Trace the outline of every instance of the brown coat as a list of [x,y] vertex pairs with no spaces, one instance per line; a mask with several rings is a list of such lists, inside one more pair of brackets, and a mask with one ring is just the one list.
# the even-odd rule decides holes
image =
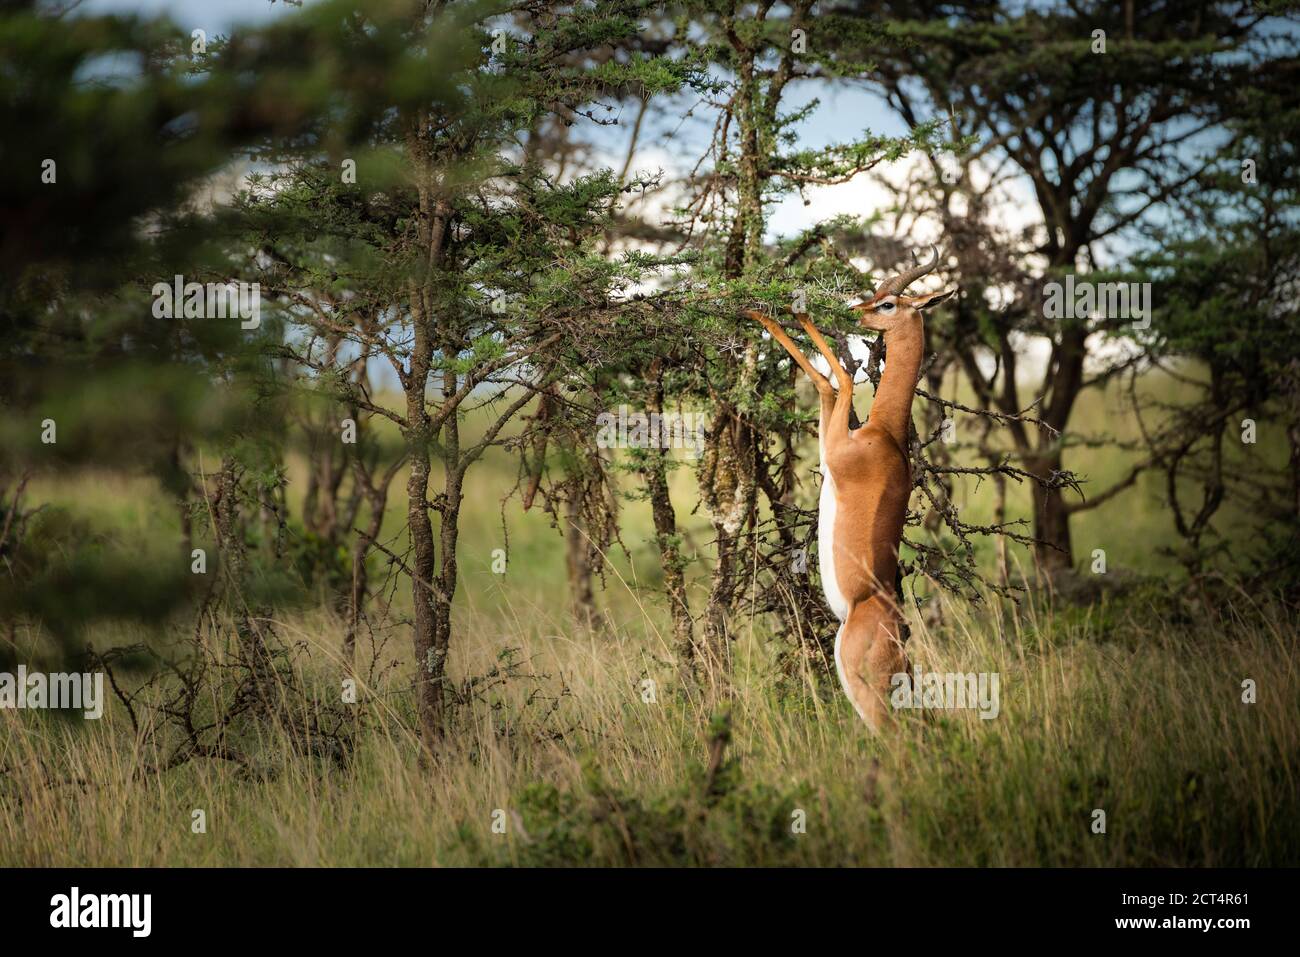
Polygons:
[[894,583],[911,482],[907,445],[912,402],[923,352],[924,333],[920,310],[948,294],[914,298],[886,292],[855,308],[863,318],[863,326],[884,331],[887,359],[866,425],[851,432],[849,420],[854,383],[806,315],[796,317],[829,365],[838,385],[838,393],[773,319],[756,311],[751,313],[799,364],[818,390],[821,404],[819,431],[829,496],[824,493],[822,509],[833,509],[833,521],[822,523],[821,548],[830,551],[830,561],[822,554],[823,585],[829,605],[843,621],[836,639],[836,661],[841,682],[856,711],[874,731],[889,720],[889,690],[894,675],[909,669],[900,638],[902,617],[894,597]]

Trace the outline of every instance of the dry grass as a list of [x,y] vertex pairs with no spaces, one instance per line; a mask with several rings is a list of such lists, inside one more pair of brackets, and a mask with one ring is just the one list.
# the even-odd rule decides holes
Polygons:
[[[437,768],[421,768],[414,735],[402,582],[376,657],[378,667],[355,709],[355,750],[346,764],[321,759],[276,721],[243,722],[234,739],[252,765],[197,759],[164,774],[141,771],[161,759],[114,701],[103,721],[76,724],[45,714],[0,710],[0,865],[460,865],[464,864],[1275,865],[1300,861],[1300,689],[1294,608],[1221,585],[1205,600],[1146,584],[1085,607],[1053,606],[1039,594],[1019,607],[946,604],[941,625],[913,622],[912,658],[925,671],[999,673],[1000,715],[986,722],[968,710],[903,716],[893,734],[872,740],[853,716],[832,675],[807,663],[784,675],[774,659],[789,643],[765,621],[740,621],[733,649],[734,697],[722,712],[679,683],[670,651],[645,503],[628,503],[620,520],[629,554],[614,556],[602,601],[613,623],[605,635],[575,632],[569,624],[559,537],[543,516],[499,504],[517,477],[510,461],[489,454],[475,478],[462,521],[461,572],[450,673],[461,688],[477,689],[452,717],[448,746]],[[1113,581],[1130,569],[1167,570],[1156,558],[1170,525],[1146,479],[1106,508],[1080,515],[1074,532],[1080,557],[1105,547]],[[84,475],[34,485],[35,500],[58,502],[124,539],[169,542],[165,505],[149,483]],[[302,651],[293,660],[301,693],[285,693],[280,712],[304,718],[340,703],[339,623],[325,611],[280,611],[274,631]],[[1080,451],[1074,465],[1102,482],[1123,472],[1124,460]],[[707,527],[683,508],[687,547],[707,558]],[[1094,395],[1079,413],[1083,431],[1117,421]],[[96,633],[99,648],[142,640],[128,626]],[[491,572],[492,550],[507,544],[511,561],[505,579]],[[977,520],[988,496],[973,487],[958,492]],[[710,779],[706,773],[712,744],[725,741],[725,765]],[[679,503],[693,502],[689,472],[673,475]],[[398,531],[404,506],[398,479],[387,533]],[[1258,685],[1258,703],[1241,702],[1241,681]],[[207,833],[191,832],[193,810],[206,811]],[[1106,811],[1106,834],[1092,833],[1094,808]],[[1028,512],[1023,490],[1013,489],[1013,509]],[[215,707],[228,690],[216,686],[204,706]]]
[[[254,775],[229,762],[197,760],[165,774],[135,774],[158,756],[141,749],[120,707],[85,727],[28,711],[0,713],[0,865],[454,865],[473,864],[1260,865],[1294,863],[1300,850],[1300,690],[1293,629],[1280,606],[1242,594],[1217,615],[1152,596],[1059,612],[1031,605],[990,616],[951,606],[942,627],[914,626],[912,658],[924,671],[999,672],[1001,714],[987,721],[966,710],[903,716],[893,734],[871,740],[828,677],[810,668],[788,680],[776,678],[765,633],[746,630],[734,644],[735,697],[724,721],[676,682],[652,610],[607,636],[570,634],[535,600],[505,605],[503,614],[469,609],[451,671],[459,677],[488,675],[507,649],[517,672],[457,711],[449,748],[437,768],[421,769],[400,666],[363,693],[359,710],[366,718],[354,759],[343,768],[292,748],[273,722],[246,726],[240,745],[258,759]],[[298,662],[299,674],[320,701],[338,697],[337,626],[320,614],[277,623],[278,633],[311,648]],[[709,742],[726,727],[726,765],[710,785],[705,778]],[[1255,679],[1259,703],[1242,704],[1240,682]],[[1106,810],[1107,834],[1091,832],[1095,808]],[[207,833],[191,833],[191,813],[206,811]],[[383,648],[381,660],[405,658],[405,647]],[[646,679],[656,682],[653,704],[645,701]],[[313,707],[302,697],[284,707]],[[807,829],[793,833],[801,810]]]

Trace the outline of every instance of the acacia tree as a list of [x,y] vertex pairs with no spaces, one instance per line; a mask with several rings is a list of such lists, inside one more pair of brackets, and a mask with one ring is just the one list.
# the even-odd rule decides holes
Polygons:
[[[783,312],[797,301],[832,325],[846,298],[871,284],[836,246],[863,228],[863,218],[847,216],[775,245],[766,238],[767,215],[774,201],[807,187],[843,183],[918,146],[933,147],[938,124],[926,124],[902,138],[863,135],[819,150],[801,146],[797,128],[819,105],[814,102],[788,114],[781,107],[793,83],[832,83],[859,76],[872,66],[844,60],[834,39],[848,32],[865,46],[882,32],[857,19],[812,14],[812,5],[678,4],[636,41],[639,48],[680,51],[712,66],[711,80],[696,84],[697,110],[714,119],[708,153],[685,181],[669,185],[682,190],[681,212],[673,223],[650,222],[631,209],[611,228],[611,243],[638,243],[685,254],[686,282],[641,299],[656,306],[660,320],[647,331],[649,348],[628,348],[597,390],[597,405],[626,401],[653,415],[685,402],[710,406],[714,415],[695,474],[714,535],[702,634],[697,643],[685,576],[691,559],[684,551],[667,479],[676,459],[661,448],[635,449],[629,457],[650,503],[675,639],[682,659],[721,674],[725,665],[728,618],[737,606],[741,582],[761,572],[765,586],[754,590],[757,607],[780,614],[791,634],[817,638],[830,622],[808,569],[814,528],[813,513],[801,504],[801,461],[809,422],[795,405],[795,368],[757,343],[754,328],[737,324],[736,315],[759,302]],[[623,170],[632,169],[648,106],[644,99],[637,111]],[[926,570],[942,577],[945,558],[935,552]],[[752,554],[754,567],[741,567]]]
[[[1295,540],[1300,521],[1300,366],[1293,346],[1300,338],[1295,292],[1300,284],[1300,165],[1296,148],[1300,116],[1289,93],[1298,69],[1295,63],[1241,94],[1243,113],[1213,166],[1198,178],[1198,189],[1180,203],[1172,220],[1152,230],[1153,247],[1139,262],[1159,282],[1159,306],[1146,344],[1153,363],[1193,395],[1175,404],[1137,394],[1136,375],[1129,390],[1153,465],[1164,473],[1164,498],[1184,547],[1178,555],[1190,573],[1197,574],[1229,541],[1216,521],[1223,506],[1233,501],[1248,514],[1254,533],[1246,551],[1270,587],[1294,588],[1300,576]],[[1266,449],[1286,445],[1285,465],[1271,464]],[[1233,464],[1237,457],[1247,458],[1248,468]]]
[[[648,57],[633,57],[589,73],[574,53],[627,39],[636,30],[637,3],[451,4],[351,8],[338,42],[378,47],[386,52],[385,70],[398,77],[437,54],[442,80],[433,97],[398,96],[407,88],[391,80],[394,102],[369,129],[369,149],[357,157],[328,156],[328,137],[301,144],[277,144],[275,154],[288,168],[255,184],[244,202],[241,230],[255,237],[265,285],[277,293],[290,319],[308,328],[333,330],[348,348],[311,352],[286,345],[294,361],[321,374],[339,362],[383,361],[401,391],[402,404],[390,408],[353,377],[333,376],[336,393],[363,416],[388,419],[402,434],[406,457],[409,545],[400,551],[371,538],[369,546],[384,552],[410,576],[414,609],[412,627],[421,738],[430,753],[446,733],[446,662],[451,643],[460,513],[468,470],[496,443],[515,415],[562,376],[579,374],[620,330],[613,318],[615,295],[645,267],[634,259],[609,260],[591,249],[622,188],[609,172],[558,183],[528,159],[520,141],[544,115],[556,113],[571,121],[587,111],[592,97],[613,82],[642,85],[649,94],[678,83],[680,70]],[[483,408],[487,425],[471,438],[461,434],[465,418]],[[441,488],[431,488],[436,462]]]
[[[951,120],[957,139],[973,135],[978,143],[966,158],[998,167],[1005,161],[1029,184],[1042,223],[1026,251],[1042,264],[1044,280],[1104,263],[1108,246],[1135,229],[1196,180],[1230,101],[1221,94],[1268,70],[1274,57],[1291,55],[1261,26],[1267,15],[1240,3],[1187,4],[1172,0],[1143,7],[1138,18],[1133,4],[1107,0],[1036,7],[910,0],[833,6],[845,15],[888,21],[897,43],[880,52],[880,70],[868,78],[908,124],[939,115]],[[1040,390],[1042,429],[1012,423],[1011,434],[1024,468],[1034,476],[1034,527],[1039,565],[1048,571],[1071,565],[1070,515],[1105,502],[1133,480],[1073,502],[1066,499],[1065,450],[1079,438],[1070,431],[1070,418],[1082,390],[1107,383],[1128,366],[1121,361],[1100,369],[1089,368],[1091,346],[1100,334],[1119,329],[1130,317],[1085,315],[1057,320],[1043,316],[1041,288],[1026,274],[1018,298],[1005,308],[969,307],[952,343],[975,392],[992,408],[1010,416],[1026,408]],[[1017,362],[1016,341],[1022,334],[1044,339],[1051,348],[1041,391]],[[994,359],[993,374],[979,360]]]
[[[871,63],[835,61],[829,36],[847,29],[864,45],[881,38],[881,31],[863,22],[813,14],[810,0],[784,6],[712,0],[674,5],[675,44],[690,47],[721,79],[706,95],[716,117],[707,153],[692,173],[676,223],[683,245],[697,254],[691,274],[692,292],[679,303],[695,336],[646,368],[648,405],[659,410],[674,393],[708,403],[712,417],[696,472],[701,498],[711,521],[714,548],[700,641],[690,641],[684,595],[676,575],[668,581],[680,645],[719,675],[725,671],[728,623],[743,577],[747,537],[759,534],[759,495],[772,512],[779,547],[763,550],[765,564],[797,565],[796,551],[806,543],[796,529],[810,524],[795,502],[798,474],[797,438],[805,424],[794,408],[794,372],[776,353],[761,349],[755,331],[736,322],[743,309],[758,304],[784,312],[795,302],[830,313],[842,307],[831,284],[809,288],[807,269],[798,277],[792,267],[819,246],[803,237],[783,249],[767,243],[768,212],[776,200],[810,186],[841,183],[933,139],[935,125],[923,124],[906,137],[890,138],[855,129],[844,141],[818,150],[800,145],[796,129],[819,105],[815,102],[788,112],[782,106],[795,82],[832,80],[870,70]],[[661,456],[645,461],[664,566],[681,567]],[[822,622],[808,575],[784,575],[786,599],[771,606],[799,633]],[[834,257],[826,257],[830,270],[847,275]]]

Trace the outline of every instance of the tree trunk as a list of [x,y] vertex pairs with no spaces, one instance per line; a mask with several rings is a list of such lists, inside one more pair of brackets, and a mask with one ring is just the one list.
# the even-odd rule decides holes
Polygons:
[[377,541],[382,528],[386,505],[388,488],[375,489],[372,485],[367,491],[370,507],[370,517],[364,536],[355,536],[352,553],[352,577],[349,597],[347,629],[344,636],[343,651],[346,673],[352,673],[355,661],[355,645],[360,619],[363,613],[368,589],[368,576],[366,562],[367,555],[373,543]]
[[664,588],[669,604],[672,621],[675,647],[683,663],[690,668],[696,656],[693,622],[686,590],[684,571],[686,564],[681,552],[681,545],[668,486],[665,465],[667,451],[655,448],[649,455],[650,467],[644,472],[650,497],[657,544],[664,573]]
[[715,564],[710,579],[710,589],[704,619],[704,645],[708,667],[720,676],[725,673],[728,654],[727,644],[729,637],[727,625],[728,615],[736,587],[737,544],[739,540],[739,533],[730,531],[725,520],[713,522],[716,548]]
[[[646,451],[646,468],[642,471],[651,505],[657,545],[663,569],[665,593],[668,599],[673,625],[674,643],[685,670],[692,668],[696,655],[692,619],[685,587],[684,571],[685,566],[667,479],[668,450],[652,444]],[[664,401],[662,376],[656,368],[652,373],[653,378],[649,404],[651,413],[662,413]]]
[[410,569],[414,607],[413,624],[414,657],[416,664],[416,690],[422,745],[431,756],[441,735],[441,694],[442,664],[435,650],[437,644],[433,585],[436,568],[436,553],[432,525],[426,504],[430,467],[427,427],[428,419],[423,413],[423,400],[421,396],[421,424],[407,440],[411,466],[407,484],[409,533],[413,552]]
[[233,455],[225,455],[222,461],[215,501],[214,518],[223,588],[223,601],[233,620],[239,659],[249,669],[255,694],[263,706],[269,699],[267,684],[270,663],[261,634],[257,629],[244,589],[247,573],[247,561],[243,523],[238,502],[240,467]]
[[[1086,325],[1081,322],[1064,330],[1054,348],[1055,363],[1049,366],[1051,393],[1043,413],[1043,421],[1057,433],[1044,432],[1040,435],[1038,455],[1033,456],[1028,469],[1041,479],[1048,480],[1063,469],[1062,439],[1068,427],[1073,407],[1082,389],[1087,333]],[[1038,568],[1048,574],[1072,568],[1074,563],[1068,511],[1062,487],[1043,488],[1037,484],[1033,491],[1035,537],[1040,541],[1035,550]]]
[[218,477],[214,521],[218,547],[220,568],[228,593],[233,593],[230,602],[232,611],[239,611],[234,605],[242,605],[242,596],[238,594],[243,587],[246,558],[237,501],[238,487],[237,465],[232,456],[226,455],[223,459]]
[[719,420],[707,435],[704,463],[701,470],[703,499],[709,511],[715,538],[715,561],[710,579],[710,591],[705,613],[703,649],[707,658],[706,664],[717,681],[724,681],[727,671],[728,616],[737,586],[740,556],[738,546],[746,523],[752,514],[755,503],[754,440],[752,429],[739,420],[738,412],[733,406],[725,405],[719,409]]
[[[450,645],[452,622],[452,605],[457,583],[457,558],[459,513],[463,497],[463,469],[460,450],[458,412],[452,412],[443,426],[443,446],[446,477],[442,500],[439,504],[440,526],[441,573],[438,581],[439,593],[434,596],[434,620],[433,643],[429,660],[430,680],[429,719],[436,727],[436,738],[441,738],[445,725],[446,701],[446,664]],[[444,376],[444,395],[451,395],[456,391],[457,379],[453,372],[447,371]]]
[[[1035,536],[1038,540],[1034,550],[1039,569],[1050,575],[1073,567],[1073,554],[1068,512],[1062,489],[1057,487],[1047,488],[1035,485],[1033,489],[1033,503]],[[1045,479],[1061,467],[1060,454],[1056,453],[1036,463],[1030,470],[1035,475]]]
[[[1006,499],[1006,477],[1000,473],[994,473],[992,477],[995,493],[994,516],[993,523],[1000,527],[1005,525],[1007,520]],[[995,540],[996,558],[999,583],[1005,587],[1009,585],[1010,579],[1010,571],[1008,557],[1007,537],[1000,533]]]
[[580,628],[593,629],[598,617],[594,593],[592,569],[590,557],[590,546],[583,522],[582,507],[582,475],[569,477],[565,500],[566,520],[565,530],[566,566],[572,617]]
[[408,280],[408,302],[411,313],[413,340],[404,386],[410,469],[407,486],[408,502],[408,524],[412,551],[413,641],[416,670],[416,694],[424,757],[434,757],[443,732],[443,706],[442,685],[447,635],[438,633],[435,587],[436,549],[427,501],[430,470],[430,446],[434,437],[425,397],[434,351],[433,325],[435,318],[431,313],[433,271],[441,267],[451,207],[443,198],[435,199],[427,182],[420,183],[421,208],[426,216],[420,235],[429,251],[430,276],[424,283]]

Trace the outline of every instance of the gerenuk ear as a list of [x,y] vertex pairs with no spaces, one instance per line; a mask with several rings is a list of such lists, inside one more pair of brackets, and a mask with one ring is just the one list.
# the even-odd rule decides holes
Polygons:
[[925,309],[942,302],[956,293],[957,289],[955,287],[948,290],[934,293],[930,295],[912,298],[909,300],[912,306],[919,310]]

